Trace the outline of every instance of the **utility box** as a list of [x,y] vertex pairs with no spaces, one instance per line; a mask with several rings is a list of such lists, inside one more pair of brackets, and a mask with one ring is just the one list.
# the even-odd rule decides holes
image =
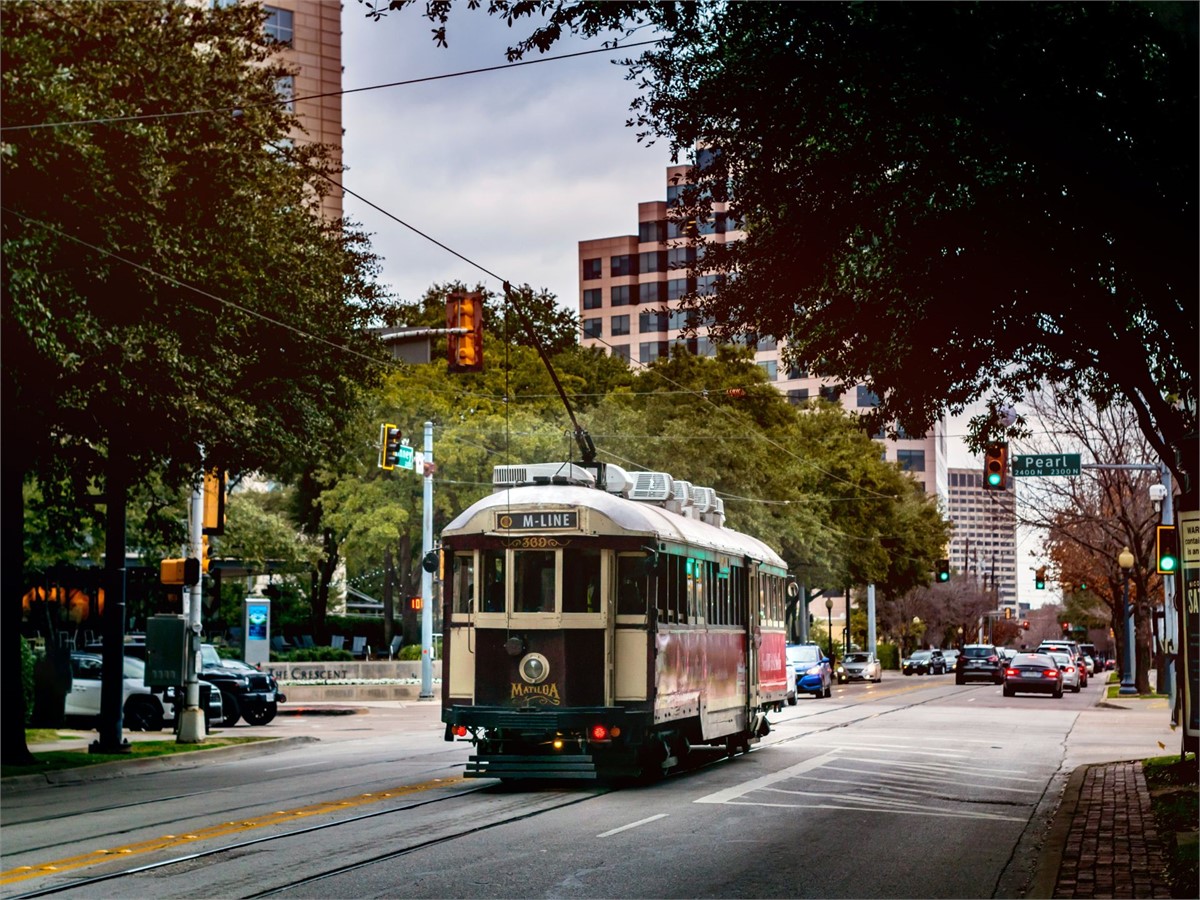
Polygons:
[[243,659],[247,664],[257,667],[270,662],[270,599],[265,597],[248,597],[243,600],[242,626],[244,638]]
[[146,636],[146,659],[144,684],[149,687],[177,687],[185,684],[187,672],[187,623],[184,615],[170,614],[157,614],[147,619]]

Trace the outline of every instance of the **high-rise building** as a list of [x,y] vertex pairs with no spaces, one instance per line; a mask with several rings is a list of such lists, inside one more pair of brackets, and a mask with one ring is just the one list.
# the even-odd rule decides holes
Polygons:
[[[689,313],[679,309],[680,298],[693,291],[703,293],[713,289],[712,276],[689,278],[686,267],[694,261],[694,249],[686,246],[682,226],[668,217],[668,210],[684,185],[690,166],[679,165],[666,168],[666,199],[639,203],[636,234],[579,241],[578,250],[580,281],[579,310],[582,326],[582,345],[601,347],[633,364],[647,364],[670,354],[672,345],[683,344],[698,356],[715,356],[715,349],[701,327],[692,339],[680,335]],[[840,403],[847,410],[858,413],[877,404],[877,398],[862,385],[843,393],[827,382],[782,362],[779,342],[771,338],[761,338],[755,347],[755,359],[770,381],[796,405],[818,395]],[[898,462],[932,494],[946,497],[947,448],[944,422],[937,422],[931,434],[890,439],[878,434],[887,458]],[[711,220],[694,225],[707,243],[724,243],[739,240],[745,235],[727,215],[726,205],[717,203]]]
[[[279,80],[278,89],[282,97],[293,98],[294,110],[300,119],[303,130],[293,136],[293,140],[323,143],[334,148],[336,162],[341,163],[343,130],[342,121],[341,0],[272,0],[261,5],[266,16],[264,26],[266,34],[282,45],[281,58],[296,74]],[[334,187],[323,199],[322,212],[328,219],[339,219],[342,214],[342,191]],[[237,0],[215,0],[215,5],[226,5]]]
[[1002,491],[984,488],[982,469],[950,468],[948,472],[948,491],[947,513],[954,526],[949,553],[952,571],[974,578],[984,589],[997,591],[997,609],[1012,608],[1016,617],[1021,615],[1017,598],[1015,488],[1011,475],[1007,477],[1006,489]]

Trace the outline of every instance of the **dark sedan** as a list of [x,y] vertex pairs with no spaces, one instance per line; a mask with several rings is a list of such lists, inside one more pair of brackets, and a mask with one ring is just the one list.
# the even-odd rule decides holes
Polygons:
[[1018,693],[1048,693],[1057,698],[1063,697],[1063,674],[1055,660],[1047,654],[1035,653],[1023,653],[1016,656],[1005,670],[1003,693],[1005,697],[1011,697]]
[[989,644],[972,644],[965,647],[957,658],[955,672],[957,684],[964,684],[971,679],[983,679],[998,684],[1003,683],[1006,666],[1006,661],[996,646]]

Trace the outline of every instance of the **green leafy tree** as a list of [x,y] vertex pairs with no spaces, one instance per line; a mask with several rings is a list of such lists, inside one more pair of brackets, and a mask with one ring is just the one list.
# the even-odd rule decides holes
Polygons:
[[[694,298],[720,334],[754,333],[787,338],[790,356],[815,374],[851,384],[865,382],[879,397],[878,420],[923,434],[946,408],[957,414],[976,399],[1018,399],[1029,387],[1048,382],[1102,406],[1118,396],[1134,408],[1144,435],[1182,484],[1187,469],[1194,503],[1197,418],[1198,272],[1194,260],[1198,236],[1197,5],[1192,3],[726,3],[628,3],[490,0],[486,10],[512,25],[528,19],[529,32],[508,50],[510,60],[550,48],[564,33],[619,36],[656,25],[659,43],[628,63],[642,94],[633,105],[640,138],[666,137],[676,155],[706,146],[678,212],[683,220],[708,218],[712,203],[730,200],[732,217],[744,225],[746,240],[710,246],[704,270],[737,273],[715,295]],[[450,1],[424,4],[437,41],[447,42]],[[976,442],[998,436],[991,410],[973,423]],[[371,0],[368,15],[408,7],[413,0]]]
[[385,298],[373,281],[376,264],[362,233],[314,214],[335,163],[325,147],[289,140],[298,123],[276,94],[277,79],[286,74],[262,29],[262,9],[247,4],[218,8],[165,0],[152,3],[13,3],[0,18],[4,50],[2,127],[3,207],[3,455],[0,488],[2,502],[4,687],[2,756],[6,762],[26,760],[16,660],[23,576],[24,489],[31,477],[63,509],[86,509],[102,492],[108,534],[122,534],[127,487],[155,474],[169,489],[185,488],[204,463],[235,471],[271,470],[317,453],[342,413],[377,376],[381,352],[365,327],[382,313]]

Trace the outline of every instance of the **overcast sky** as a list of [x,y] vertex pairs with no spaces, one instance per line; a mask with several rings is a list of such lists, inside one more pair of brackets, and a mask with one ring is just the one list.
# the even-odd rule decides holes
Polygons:
[[[639,51],[595,55],[346,95],[343,102],[345,186],[502,278],[552,292],[568,308],[578,311],[577,243],[582,240],[637,233],[637,203],[665,199],[665,169],[672,162],[663,142],[647,148],[625,124],[636,91],[613,60]],[[481,10],[456,9],[449,24],[449,49],[435,46],[419,5],[376,21],[365,18],[363,5],[347,0],[343,14],[344,90],[506,64],[504,49],[529,33],[527,21],[513,30]],[[344,209],[372,235],[372,247],[383,259],[382,280],[403,300],[416,300],[435,283],[458,280],[500,291],[501,283],[347,194]],[[1047,595],[1033,592],[1029,551],[1041,542],[1025,531],[1019,535],[1017,562],[1021,599],[1039,605]],[[980,459],[967,453],[960,436],[965,430],[965,416],[949,421],[951,466],[982,466]],[[548,56],[598,48],[601,42],[563,39]]]
[[[665,170],[670,161],[665,147],[640,145],[625,124],[635,89],[612,59],[622,55],[619,51],[348,95],[343,106],[345,186],[508,281],[550,290],[566,307],[577,309],[577,241],[637,232],[637,203],[665,198]],[[414,8],[375,21],[364,18],[362,4],[347,1],[343,14],[343,89],[347,89],[505,64],[504,48],[529,32],[528,25],[513,30],[483,12],[457,8],[449,26],[450,48],[438,48],[431,39],[431,24]],[[500,283],[348,195],[344,211],[371,232],[374,250],[384,258],[382,279],[404,300],[416,300],[434,283],[458,279],[499,291]],[[600,41],[563,40],[549,56],[600,47]]]

